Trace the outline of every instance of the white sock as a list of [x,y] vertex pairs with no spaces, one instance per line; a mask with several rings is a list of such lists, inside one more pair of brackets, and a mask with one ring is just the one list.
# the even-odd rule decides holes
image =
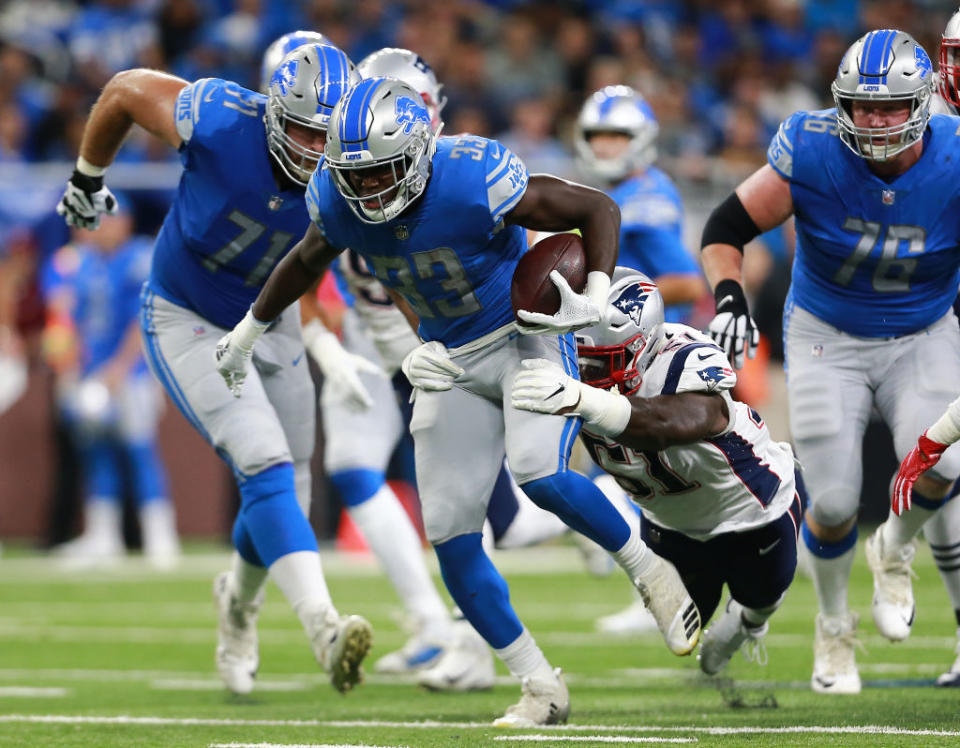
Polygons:
[[408,612],[422,630],[428,631],[431,637],[447,642],[452,638],[451,618],[427,570],[420,538],[397,496],[386,483],[372,497],[361,504],[348,508],[348,512],[379,561]]
[[281,590],[307,630],[309,636],[313,636],[318,617],[322,616],[325,612],[334,610],[333,605],[324,577],[319,553],[314,551],[299,551],[284,555],[275,561],[269,568],[270,576]]
[[141,527],[144,551],[148,554],[152,552],[165,553],[179,553],[179,542],[176,529],[175,515],[172,503],[164,498],[156,498],[142,504],[139,509],[139,518]]
[[529,499],[511,477],[511,486],[518,502],[518,512],[512,522],[496,544],[497,548],[504,549],[528,547],[565,534],[570,528],[556,515],[538,506]]
[[241,603],[248,604],[254,602],[266,585],[268,570],[264,567],[254,565],[247,562],[235,551],[232,557],[233,587],[232,592]]
[[960,496],[947,503],[924,524],[923,531],[928,543],[954,610],[960,610]]
[[528,630],[524,628],[520,635],[512,643],[501,649],[494,649],[495,653],[504,663],[512,674],[519,679],[527,677],[533,677],[537,679],[551,679],[555,678],[552,668]]
[[848,604],[847,595],[849,578],[855,557],[856,545],[837,557],[829,559],[819,557],[811,553],[814,582],[818,600],[820,612],[824,617],[835,618],[846,616],[848,612]]
[[123,545],[122,534],[122,508],[119,502],[110,497],[94,496],[85,502],[84,513],[84,535],[106,543]]
[[772,605],[762,608],[749,608],[743,605],[741,616],[744,623],[750,628],[759,628],[767,621],[780,606],[785,596],[785,592]]
[[646,545],[642,539],[638,528],[631,526],[630,536],[625,544],[617,551],[611,554],[616,561],[626,572],[632,581],[645,576],[652,568],[658,557]]
[[910,543],[927,520],[937,512],[914,505],[911,509],[898,517],[891,510],[887,519],[880,528],[883,539],[883,547],[886,555],[898,548]]

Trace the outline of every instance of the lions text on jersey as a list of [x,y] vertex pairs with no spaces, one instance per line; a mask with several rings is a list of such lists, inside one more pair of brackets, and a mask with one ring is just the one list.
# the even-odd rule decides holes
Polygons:
[[263,122],[266,97],[221,79],[203,79],[185,87],[178,96],[175,114],[177,130],[183,141],[180,151],[184,169],[173,204],[159,233],[149,285],[153,292],[173,303],[192,310],[220,327],[230,328],[243,317],[273,268],[310,225],[300,186],[280,191],[275,180]]
[[769,164],[790,183],[797,228],[797,245],[787,311],[795,304],[845,333],[868,338],[892,337],[916,332],[934,323],[948,311],[956,295],[960,257],[960,185],[955,178],[960,151],[960,119],[936,114],[930,120],[919,161],[904,173],[888,181],[873,174],[865,160],[852,153],[837,136],[835,109],[796,113],[783,122],[768,149]]
[[[789,445],[773,442],[760,416],[751,408],[728,395],[737,380],[722,350],[706,337],[688,326],[666,323],[657,345],[659,350],[642,376],[640,388],[632,397],[651,397],[689,392],[718,393],[725,398],[730,416],[728,427],[718,436],[688,444],[672,446],[658,452],[635,450],[617,443],[614,439],[590,433],[585,425],[581,435],[595,461],[630,494],[650,520],[664,528],[675,530],[701,541],[728,532],[749,530],[768,524],[792,508],[795,495],[794,460]],[[793,517],[797,527],[801,518]]]
[[459,346],[506,325],[514,320],[508,292],[514,268],[526,248],[525,233],[522,227],[504,224],[503,217],[521,200],[528,182],[528,173],[521,160],[496,141],[474,136],[438,138],[429,184],[416,203],[395,219],[379,224],[359,223],[339,193],[327,168],[316,171],[307,189],[307,205],[310,215],[332,245],[339,248],[349,247],[362,257],[380,282],[398,291],[420,317],[420,336],[425,340],[439,340],[449,347]]

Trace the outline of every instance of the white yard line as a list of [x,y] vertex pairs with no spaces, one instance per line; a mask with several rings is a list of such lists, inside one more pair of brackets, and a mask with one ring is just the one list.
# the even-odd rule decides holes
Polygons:
[[[149,687],[155,690],[170,691],[225,691],[224,683],[218,678],[203,678],[185,679],[179,678],[177,679],[160,679],[151,681]],[[262,681],[258,680],[256,684],[256,692],[286,692],[303,691],[313,688],[317,684],[302,680],[292,680]],[[324,680],[329,680],[329,675]]]
[[633,744],[646,743],[671,744],[694,743],[699,742],[697,738],[674,738],[646,736],[642,737],[589,735],[583,736],[534,735],[521,735],[499,736],[494,737],[494,741],[513,742],[568,742]]
[[297,744],[275,743],[244,743],[233,742],[229,743],[212,743],[207,748],[407,748],[403,746],[377,746],[366,744]]
[[68,695],[68,689],[61,687],[37,687],[15,686],[4,686],[0,688],[0,698],[12,697],[23,698],[61,698]]
[[[139,717],[125,715],[111,716],[59,715],[27,715],[9,714],[0,716],[0,723],[107,724],[122,725],[175,726],[247,726],[423,729],[493,729],[489,722],[398,721],[361,720],[284,720],[250,719]],[[657,732],[719,735],[762,734],[868,734],[914,736],[960,737],[960,730],[910,729],[879,725],[843,726],[809,726],[805,725],[774,727],[756,726],[730,727],[684,726],[570,724],[568,725],[542,726],[536,729],[564,732],[593,732],[612,731],[630,733]]]

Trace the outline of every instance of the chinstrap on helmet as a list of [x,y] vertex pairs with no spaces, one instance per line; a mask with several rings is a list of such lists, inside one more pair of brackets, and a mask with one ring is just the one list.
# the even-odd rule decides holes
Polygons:
[[286,175],[298,183],[306,185],[324,153],[298,144],[287,132],[288,125],[292,122],[316,132],[326,133],[333,108],[341,98],[360,78],[353,64],[343,51],[330,45],[308,44],[296,48],[283,58],[270,79],[266,119],[268,145],[272,155]]
[[384,48],[370,54],[357,64],[358,71],[363,78],[381,77],[394,77],[404,82],[418,92],[431,117],[432,126],[435,133],[439,133],[442,122],[440,114],[447,101],[441,92],[443,86],[438,81],[432,68],[415,52],[401,48]]
[[[931,61],[926,52],[908,33],[887,29],[868,33],[856,41],[846,52],[840,64],[832,89],[840,139],[857,155],[870,160],[885,161],[909,148],[921,139],[930,116],[930,101],[934,85]],[[856,127],[851,112],[855,102],[902,102],[909,105],[910,112],[906,122],[888,127]]]
[[616,386],[621,393],[628,396],[639,388],[642,376],[654,355],[657,335],[664,322],[664,303],[656,284],[647,276],[631,268],[617,267],[614,272],[608,298],[609,303],[604,318],[597,324],[576,332],[581,379],[585,384],[604,389]]
[[261,62],[260,92],[265,94],[269,93],[269,85],[273,73],[279,66],[285,56],[298,47],[308,44],[321,44],[332,45],[328,38],[319,32],[304,30],[300,30],[285,34],[272,42],[265,51]]
[[[575,127],[575,145],[578,158],[586,169],[601,179],[608,181],[619,181],[631,173],[645,168],[654,162],[657,154],[655,144],[659,129],[654,113],[644,98],[629,86],[617,85],[604,87],[588,98],[581,109]],[[626,149],[620,156],[612,158],[598,158],[594,153],[589,141],[592,134],[600,132],[624,134],[630,139]]]
[[[423,192],[429,179],[431,160],[436,148],[436,138],[431,125],[430,115],[416,91],[404,82],[393,78],[376,77],[361,81],[342,98],[333,111],[325,151],[325,166],[329,169],[337,189],[360,220],[366,223],[383,223],[396,217]],[[389,187],[368,193],[362,190],[362,180],[373,174],[392,177]]]

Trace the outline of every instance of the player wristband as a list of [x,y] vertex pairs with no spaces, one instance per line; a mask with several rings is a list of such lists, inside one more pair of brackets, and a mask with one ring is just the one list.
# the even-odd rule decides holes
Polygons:
[[106,167],[97,166],[89,162],[84,157],[79,156],[76,163],[76,169],[79,173],[89,177],[102,177],[105,173]]
[[609,291],[611,283],[611,278],[607,273],[600,271],[592,271],[588,273],[584,293],[602,314],[607,307]]
[[237,325],[234,329],[234,342],[240,350],[248,351],[252,350],[259,337],[269,328],[270,322],[261,322],[254,317],[252,311],[248,310],[245,316]]
[[591,426],[591,430],[608,436],[618,436],[625,430],[629,422],[632,411],[629,399],[621,394],[597,388],[578,382],[580,393],[580,400],[574,410]]
[[928,439],[941,444],[949,445],[960,440],[960,428],[957,427],[960,422],[960,397],[952,402],[944,414],[927,430],[926,435]]

